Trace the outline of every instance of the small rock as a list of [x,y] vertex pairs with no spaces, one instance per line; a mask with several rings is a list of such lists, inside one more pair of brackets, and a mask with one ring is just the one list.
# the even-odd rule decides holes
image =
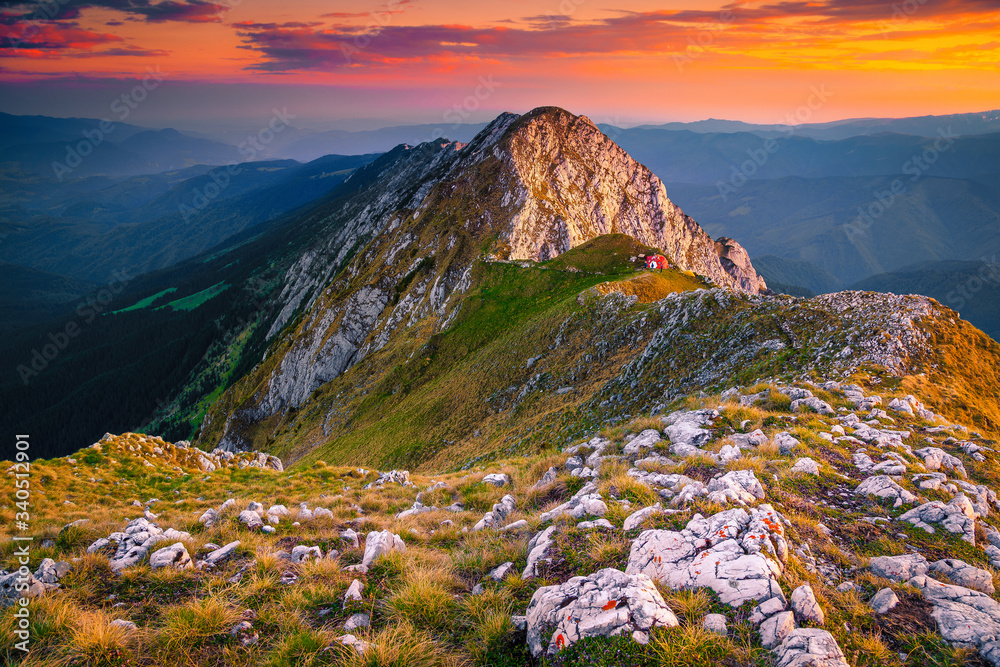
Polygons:
[[344,601],[344,606],[346,607],[348,603],[354,601],[358,602],[362,601],[363,597],[362,593],[363,589],[363,585],[359,580],[355,579],[349,587],[346,592],[343,599]]
[[503,473],[493,473],[485,476],[482,480],[483,483],[490,484],[499,487],[508,486],[511,482],[511,481],[508,475]]
[[765,648],[773,648],[782,642],[795,628],[794,614],[790,611],[784,611],[773,615],[767,619],[761,624],[760,629],[761,641]]
[[824,612],[818,602],[810,585],[805,584],[795,589],[791,595],[790,602],[792,609],[798,617],[804,621],[810,621],[817,624],[822,625],[825,618]]
[[897,556],[887,556],[872,558],[870,562],[870,569],[875,575],[898,582],[904,582],[914,577],[925,574],[929,568],[929,564],[926,558],[920,554],[905,554]]
[[869,603],[870,608],[877,614],[884,614],[893,609],[900,602],[898,597],[891,588],[884,588],[879,590]]
[[703,628],[708,631],[718,634],[722,636],[727,636],[728,632],[726,617],[721,614],[707,614],[703,621]]
[[344,632],[351,632],[358,629],[370,627],[370,617],[368,614],[359,612],[350,616],[345,623],[344,628]]

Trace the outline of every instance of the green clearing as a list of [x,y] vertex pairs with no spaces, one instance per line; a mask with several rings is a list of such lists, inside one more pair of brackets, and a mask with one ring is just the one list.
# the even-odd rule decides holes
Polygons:
[[168,303],[160,308],[169,307],[175,310],[193,310],[212,298],[229,288],[229,284],[224,283],[218,283],[197,293],[184,297]]
[[113,314],[117,314],[137,310],[144,309],[148,307],[159,298],[163,296],[177,291],[177,288],[172,287],[145,298],[128,307],[113,312]]

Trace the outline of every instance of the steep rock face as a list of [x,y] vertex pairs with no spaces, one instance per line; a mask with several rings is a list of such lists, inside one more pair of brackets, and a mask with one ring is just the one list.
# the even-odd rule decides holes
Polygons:
[[319,245],[303,255],[287,273],[281,299],[284,306],[270,326],[269,337],[280,332],[297,312],[302,314],[299,323],[271,347],[275,359],[259,367],[244,384],[245,397],[231,406],[220,447],[236,451],[249,445],[240,434],[243,426],[306,404],[313,392],[358,362],[387,345],[396,331],[430,318],[434,332],[447,328],[459,311],[462,297],[472,284],[474,263],[486,254],[501,260],[547,260],[602,234],[623,233],[664,252],[676,266],[705,275],[722,287],[753,294],[766,288],[741,247],[727,238],[717,243],[669,200],[662,182],[599,131],[590,120],[555,108],[540,108],[524,116],[502,114],[466,145],[439,140],[414,147],[400,146],[354,174],[346,185],[355,191],[340,199],[325,219],[339,221]]
[[766,289],[764,282],[754,271],[746,251],[733,240],[722,238],[716,245],[702,228],[669,200],[663,182],[600,131],[588,118],[553,108],[541,108],[522,117],[505,140],[504,165],[516,174],[516,188],[512,193],[520,207],[503,233],[511,259],[548,260],[594,237],[611,233],[624,233],[650,246],[662,249],[674,265],[706,275],[720,285],[751,293]]

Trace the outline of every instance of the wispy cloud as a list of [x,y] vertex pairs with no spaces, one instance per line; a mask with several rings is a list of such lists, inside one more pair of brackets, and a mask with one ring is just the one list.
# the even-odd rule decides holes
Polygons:
[[[883,0],[795,0],[757,5],[739,0],[716,10],[690,9],[650,11],[616,11],[612,17],[584,22],[564,15],[539,15],[482,26],[457,24],[364,26],[336,23],[331,25],[245,22],[233,24],[244,43],[243,48],[258,52],[260,60],[249,68],[274,73],[301,70],[335,71],[361,67],[381,68],[428,59],[446,60],[509,59],[569,56],[620,55],[652,57],[683,52],[700,29],[725,22],[725,39],[714,44],[720,57],[736,55],[790,62],[799,57],[843,61],[843,40],[885,39],[887,26],[900,31],[904,27],[892,23],[894,8]],[[975,22],[996,26],[990,19],[1000,14],[1000,0],[926,0],[915,16],[922,21],[968,25]],[[858,62],[868,57],[863,51],[846,60]]]

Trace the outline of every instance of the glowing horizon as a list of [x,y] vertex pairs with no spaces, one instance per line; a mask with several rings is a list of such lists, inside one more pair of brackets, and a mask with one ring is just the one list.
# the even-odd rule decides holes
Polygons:
[[897,117],[985,111],[1000,107],[1000,4],[993,0],[906,0],[894,3],[871,0],[800,0],[716,3],[693,0],[638,0],[599,5],[589,0],[525,1],[469,5],[451,0],[394,0],[330,4],[314,0],[293,0],[278,4],[255,0],[56,0],[30,2],[4,1],[0,13],[0,80],[6,95],[2,111],[85,116],[93,92],[144,76],[147,67],[159,67],[168,80],[159,101],[137,110],[136,119],[227,118],[243,109],[226,92],[250,86],[270,102],[284,102],[311,119],[361,118],[440,123],[450,111],[464,122],[479,122],[502,112],[555,104],[604,122],[625,124],[722,118],[761,123],[778,123],[803,106],[817,87],[830,92],[827,100],[798,122],[821,122],[860,117]]

